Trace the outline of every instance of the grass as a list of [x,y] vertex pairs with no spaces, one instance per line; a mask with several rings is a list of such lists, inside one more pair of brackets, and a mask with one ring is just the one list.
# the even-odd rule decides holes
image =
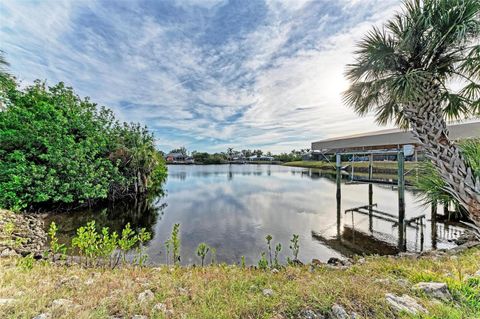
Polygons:
[[[389,161],[381,161],[377,162],[374,162],[373,179],[397,180],[397,162]],[[294,162],[289,162],[282,164],[285,166],[300,167],[316,169],[328,173],[335,173],[335,163],[331,163],[320,161],[296,161]],[[417,180],[416,173],[417,163],[411,162],[405,162],[405,178],[406,182],[413,185]],[[357,177],[368,179],[368,162],[354,162],[354,175]],[[342,162],[342,166],[352,165],[350,162]],[[352,169],[348,168],[346,172],[350,173]]]
[[[368,257],[363,264],[358,263],[346,269],[335,269],[321,265],[311,272],[309,266],[288,267],[277,273],[233,266],[221,265],[204,267],[128,267],[114,270],[87,268],[77,266],[65,267],[37,261],[28,269],[16,258],[0,259],[0,298],[15,298],[15,303],[0,306],[0,318],[31,318],[43,312],[51,312],[54,318],[107,318],[114,315],[129,318],[134,315],[145,315],[151,318],[165,318],[164,311],[154,311],[154,304],[163,303],[168,310],[172,310],[171,318],[272,318],[280,314],[285,318],[294,318],[302,309],[310,309],[326,313],[334,303],[342,304],[348,312],[354,311],[362,318],[398,318],[385,302],[385,293],[408,294],[415,297],[430,313],[419,318],[480,318],[480,279],[466,278],[480,269],[480,249],[474,247],[458,256],[426,257],[420,259],[383,257]],[[446,282],[455,299],[454,303],[441,303],[414,292],[409,288],[419,281],[437,281]],[[69,299],[78,306],[65,309],[51,309],[52,301],[59,298]],[[137,295],[149,288],[154,294],[154,299],[143,303],[138,302]],[[273,297],[264,296],[262,290],[268,288],[274,291]],[[413,318],[402,313],[399,318]]]
[[[322,161],[296,161],[284,163],[283,165],[296,167],[315,168],[325,170],[335,170],[335,163],[330,161],[330,163]],[[374,169],[374,172],[380,170],[384,171],[386,170],[390,170],[395,173],[398,167],[397,162],[393,161],[375,161],[373,165]],[[369,164],[368,162],[354,162],[354,170],[367,171]],[[405,170],[415,169],[418,163],[412,162],[405,162]],[[346,166],[353,164],[350,162],[342,162],[342,166]]]

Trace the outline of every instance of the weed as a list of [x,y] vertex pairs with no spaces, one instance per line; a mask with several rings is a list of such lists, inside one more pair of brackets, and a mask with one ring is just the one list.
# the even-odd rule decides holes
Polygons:
[[293,236],[289,243],[291,243],[289,247],[291,249],[293,258],[293,262],[298,261],[298,256],[300,248],[299,241],[299,235],[295,234],[293,234]]
[[78,248],[80,255],[86,257],[86,266],[88,266],[92,260],[92,258],[97,257],[98,251],[97,243],[99,236],[96,230],[95,225],[95,221],[89,221],[86,226],[83,226],[77,229],[77,234],[72,240],[72,247]]
[[136,248],[137,255],[134,260],[138,263],[139,266],[143,266],[145,263],[148,257],[148,255],[144,253],[144,243],[145,243],[151,239],[151,233],[147,232],[145,228],[142,228],[139,232],[137,237],[138,237],[139,246]]
[[278,256],[281,251],[282,247],[281,243],[278,243],[275,247],[275,252],[274,259],[273,268],[279,269],[280,268],[280,264],[278,258]]
[[52,260],[54,263],[57,254],[60,254],[60,258],[63,259],[65,258],[66,254],[67,247],[63,244],[60,244],[57,237],[58,228],[54,221],[49,225],[48,235],[50,239],[50,252]]
[[33,267],[35,259],[32,253],[30,253],[30,254],[24,257],[19,259],[17,265],[24,270],[31,270]]
[[266,253],[264,252],[262,252],[260,260],[258,262],[258,268],[262,270],[267,270],[268,268],[268,260],[266,258]]
[[180,258],[181,260],[180,253],[180,248],[181,244],[180,237],[179,231],[180,233],[180,224],[174,224],[170,240],[170,243],[172,247],[172,251],[173,263],[174,264],[176,265],[180,263]]
[[13,222],[9,221],[10,222],[5,223],[3,231],[4,235],[10,238],[12,235],[15,229],[15,224]]
[[201,265],[203,268],[204,264],[204,260],[210,249],[206,243],[200,243],[197,248],[197,254],[201,259]]
[[128,223],[122,231],[122,235],[120,239],[118,241],[118,245],[122,253],[122,261],[124,265],[126,262],[126,255],[128,251],[134,247],[138,240],[138,238],[135,234],[135,231],[131,229],[130,223]]
[[268,249],[269,255],[270,266],[272,266],[272,254],[271,243],[272,237],[269,233],[265,238],[267,242]]
[[[108,258],[108,263],[112,268],[112,257],[113,254],[116,250],[118,246],[118,236],[117,232],[110,233],[108,227],[103,227],[102,230],[102,234],[100,238],[99,237],[98,250],[98,254],[102,257],[106,259]],[[114,268],[116,265],[113,266]]]
[[211,248],[211,265],[217,264],[216,263],[216,249],[212,247]]

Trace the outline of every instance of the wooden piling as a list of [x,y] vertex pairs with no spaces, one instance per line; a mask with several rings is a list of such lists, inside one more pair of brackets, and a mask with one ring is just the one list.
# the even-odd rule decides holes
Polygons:
[[398,207],[399,213],[398,211],[399,227],[399,249],[403,251],[406,249],[406,240],[405,217],[405,190],[404,167],[404,155],[403,151],[399,151],[397,156],[398,168]]

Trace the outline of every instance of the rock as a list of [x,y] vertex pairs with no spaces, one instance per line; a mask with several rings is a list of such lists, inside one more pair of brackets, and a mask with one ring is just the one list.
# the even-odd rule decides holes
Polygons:
[[133,319],[148,319],[148,317],[144,315],[134,315],[130,318]]
[[163,303],[157,303],[157,305],[156,303],[152,309],[153,311],[157,312],[161,312],[165,313],[167,310],[167,306]]
[[385,295],[387,301],[393,308],[395,310],[399,312],[404,311],[414,315],[418,314],[420,312],[428,313],[428,311],[422,306],[413,298],[407,295],[399,296],[389,293]]
[[377,283],[382,285],[386,285],[390,284],[390,279],[386,278],[378,278],[374,280],[374,283]]
[[406,279],[402,279],[402,278],[395,281],[399,284],[399,285],[403,287],[407,287],[411,285],[410,284],[408,280]]
[[65,299],[57,299],[53,301],[52,302],[52,307],[70,306],[74,304],[71,300]]
[[11,298],[0,298],[0,306],[4,305],[8,305],[14,303],[15,301],[15,299]]
[[56,287],[58,288],[64,286],[72,288],[78,287],[79,277],[75,275],[73,276],[72,276],[60,279],[61,280],[57,282]]
[[9,248],[6,248],[1,252],[0,257],[4,258],[9,257],[15,257],[20,255],[14,250]]
[[94,279],[92,278],[90,278],[85,281],[85,285],[91,286],[90,285],[94,284]]
[[480,270],[479,270],[473,275],[475,276],[478,277],[476,276],[480,277]]
[[50,314],[46,313],[42,313],[32,318],[33,319],[46,319],[50,318]]
[[263,293],[264,296],[268,297],[272,297],[274,295],[274,291],[271,289],[263,289],[262,293]]
[[413,286],[413,290],[420,291],[421,291],[427,295],[427,296],[432,297],[446,301],[448,301],[452,299],[452,297],[450,293],[446,284],[445,283],[433,282],[421,282]]
[[275,268],[274,268],[270,271],[275,274],[279,273],[279,270]]
[[320,266],[324,264],[318,259],[312,259],[311,264],[316,266]]
[[146,290],[144,291],[138,295],[138,300],[140,303],[145,302],[146,302],[150,301],[154,299],[154,295],[152,291],[150,290]]
[[348,314],[343,307],[337,304],[332,305],[331,314],[332,319],[349,319],[349,315]]
[[468,242],[473,242],[478,241],[478,237],[477,236],[474,232],[470,231],[465,231],[464,233],[459,236],[454,240],[455,244],[460,245],[462,245]]
[[337,266],[343,266],[344,264],[342,260],[338,258],[334,257],[331,257],[327,262],[327,264]]
[[66,299],[57,299],[52,302],[51,307],[54,310],[62,309],[64,311],[70,311],[78,306],[73,301]]
[[321,314],[314,311],[310,309],[304,309],[298,314],[296,318],[301,319],[324,319],[325,317]]

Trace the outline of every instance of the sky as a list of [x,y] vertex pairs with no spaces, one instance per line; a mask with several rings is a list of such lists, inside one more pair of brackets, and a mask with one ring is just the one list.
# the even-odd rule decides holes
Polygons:
[[237,150],[258,148],[276,153],[310,147],[311,141],[380,129],[371,116],[360,118],[342,102],[342,92],[349,86],[344,74],[346,64],[353,62],[355,45],[374,25],[379,26],[400,9],[401,0],[156,0],[135,1],[119,0],[98,1],[76,0],[1,0],[0,5],[0,48],[10,64],[10,71],[26,86],[38,78],[52,85],[61,81],[74,88],[80,96],[89,96],[94,102],[111,108],[119,120],[139,122],[148,126],[155,134],[157,147],[165,151],[184,145],[189,150],[216,152],[232,147]]

